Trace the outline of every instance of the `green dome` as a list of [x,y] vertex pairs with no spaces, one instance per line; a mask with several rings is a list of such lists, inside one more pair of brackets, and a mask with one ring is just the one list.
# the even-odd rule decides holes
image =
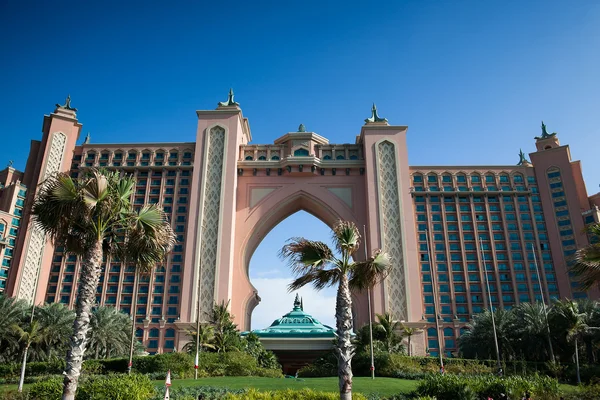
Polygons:
[[[334,328],[322,324],[315,318],[303,311],[303,306],[298,295],[296,295],[293,310],[282,317],[274,321],[268,328],[253,330],[251,332],[262,338],[270,337],[291,338],[330,338],[333,340],[336,336]],[[248,332],[243,332],[242,337],[250,333]]]

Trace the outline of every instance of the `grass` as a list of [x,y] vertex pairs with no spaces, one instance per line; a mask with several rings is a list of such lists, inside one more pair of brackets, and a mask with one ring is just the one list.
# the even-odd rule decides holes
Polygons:
[[[227,387],[233,389],[253,388],[263,391],[310,388],[319,391],[338,392],[338,381],[337,377],[316,378],[302,378],[297,380],[290,378],[237,377],[211,377],[209,378],[174,380],[172,382],[172,387],[187,386],[187,387],[198,386]],[[374,393],[387,396],[400,393],[408,393],[416,388],[418,381],[397,379],[393,378],[377,378],[373,380],[367,377],[353,377],[353,391],[359,393],[367,394]],[[158,386],[164,385],[164,381],[153,381]]]

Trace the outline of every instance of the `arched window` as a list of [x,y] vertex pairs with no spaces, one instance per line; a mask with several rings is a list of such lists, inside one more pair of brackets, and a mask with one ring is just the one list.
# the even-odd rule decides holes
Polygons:
[[158,338],[159,336],[159,329],[155,328],[152,328],[149,333],[149,337],[154,338]]
[[308,150],[306,149],[301,148],[294,151],[294,156],[308,156],[309,154]]
[[486,183],[495,183],[495,176],[492,174],[486,174],[485,180],[486,178]]
[[350,160],[358,160],[358,156],[356,155],[351,155],[350,158]]
[[251,156],[246,156],[245,159],[247,161],[252,161],[253,159],[253,157]]
[[278,155],[273,155],[271,158],[271,160],[277,161],[275,160],[280,160],[280,157]]
[[438,182],[438,178],[436,174],[429,174],[428,177],[428,182],[431,183],[436,183]]
[[341,154],[339,155],[337,155],[336,158],[338,160],[344,160],[345,158],[345,156]]
[[266,156],[259,156],[258,159],[259,160],[263,161],[266,160]]
[[437,330],[434,328],[428,328],[427,331],[427,335],[430,337],[436,337],[437,335]]
[[518,173],[516,174],[514,174],[513,179],[515,183],[520,183],[524,182],[523,175],[522,175]]
[[165,331],[165,337],[168,338],[174,338],[175,336],[175,330],[170,328]]
[[444,336],[454,336],[454,330],[451,328],[444,328]]
[[330,155],[326,155],[322,158],[325,160],[331,160],[331,156]]

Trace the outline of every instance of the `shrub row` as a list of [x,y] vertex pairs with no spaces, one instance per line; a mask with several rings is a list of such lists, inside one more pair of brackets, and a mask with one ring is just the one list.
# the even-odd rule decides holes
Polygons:
[[[281,369],[270,369],[259,367],[255,358],[245,352],[229,352],[227,353],[201,353],[199,360],[199,376],[249,376],[282,377]],[[167,370],[171,370],[174,377],[181,378],[186,378],[194,376],[194,359],[186,353],[166,353],[158,355],[141,357],[134,357],[133,364],[133,370],[142,374],[149,374],[157,379],[163,379]],[[117,373],[123,373],[127,372],[128,359],[124,358],[111,359],[86,360],[83,365],[83,373],[89,375]],[[27,380],[37,376],[60,375],[64,369],[64,360],[48,363],[28,363],[26,373]],[[7,383],[18,380],[20,372],[20,364],[5,364],[0,366],[0,383]]]
[[431,374],[419,382],[415,393],[421,396],[431,396],[439,400],[475,400],[483,398],[499,398],[502,393],[512,399],[519,399],[528,391],[534,398],[551,400],[560,398],[558,380],[544,376],[536,376],[522,377],[514,376],[501,378],[490,375],[484,376],[471,376],[451,375]]

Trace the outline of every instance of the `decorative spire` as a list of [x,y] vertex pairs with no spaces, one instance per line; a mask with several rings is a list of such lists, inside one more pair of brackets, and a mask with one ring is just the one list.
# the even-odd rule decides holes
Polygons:
[[222,107],[235,106],[239,106],[239,103],[235,102],[234,99],[234,93],[232,88],[231,87],[228,96],[228,100],[224,102],[219,102],[218,105]]
[[303,306],[303,298],[300,299],[301,302],[300,307],[302,311],[304,311]]
[[296,132],[306,132],[306,129],[304,124],[300,124],[298,128],[298,131]]
[[91,139],[91,137],[90,132],[88,132],[83,143],[84,144],[89,144]]
[[13,160],[9,160],[8,164],[7,165],[8,168],[12,168],[14,163],[14,162]]
[[542,131],[542,135],[538,137],[535,137],[536,140],[540,140],[549,138],[553,137],[558,133],[554,132],[550,134],[547,131],[546,125],[545,125],[543,121],[542,122],[541,127]]
[[64,105],[56,104],[56,107],[74,111],[75,111],[76,113],[77,109],[73,107],[71,107],[71,102],[70,93],[67,98]]
[[298,292],[295,297],[294,304],[294,309],[301,309],[301,302]]
[[375,104],[374,102],[371,110],[372,114],[370,118],[365,119],[365,123],[374,123],[381,122],[386,123],[388,122],[386,118],[381,118],[378,116],[377,109]]
[[522,149],[520,149],[519,156],[519,161],[517,165],[523,166],[527,166],[531,165],[530,161],[527,160],[524,153],[523,153]]

